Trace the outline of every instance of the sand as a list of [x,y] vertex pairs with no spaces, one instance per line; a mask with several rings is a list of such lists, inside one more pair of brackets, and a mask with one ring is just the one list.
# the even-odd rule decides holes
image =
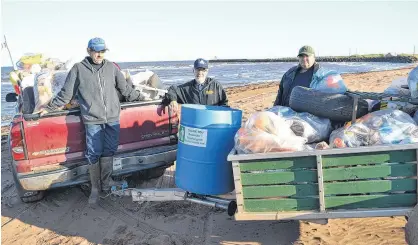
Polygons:
[[[2,197],[1,202],[2,244],[141,244],[164,245],[197,244],[201,245],[218,244],[230,245],[235,244],[261,245],[278,244],[392,244],[406,244],[404,240],[404,231],[405,221],[404,217],[371,218],[353,219],[333,219],[326,225],[295,221],[254,221],[248,222],[236,221],[224,212],[208,207],[181,201],[156,203],[146,202],[140,203],[134,202],[128,197],[121,198],[110,197],[101,202],[100,207],[92,208],[88,206],[86,192],[78,186],[50,191],[44,200],[29,204],[22,203],[17,196],[9,165],[11,160],[8,154],[8,146],[3,138],[1,148],[1,165]],[[278,89],[278,82],[230,88],[227,91],[231,106],[243,110],[245,120],[251,113],[271,107]],[[411,69],[400,69],[398,70],[357,74],[347,74],[342,76],[351,90],[382,92],[395,78],[405,77]],[[175,167],[172,167],[160,178],[145,182],[138,181],[138,187],[173,187]],[[8,132],[8,128],[2,128],[2,135]]]

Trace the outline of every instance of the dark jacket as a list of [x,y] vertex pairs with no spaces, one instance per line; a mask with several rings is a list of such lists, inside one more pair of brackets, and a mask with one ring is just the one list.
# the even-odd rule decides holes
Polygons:
[[184,84],[177,86],[171,86],[168,91],[163,102],[167,106],[171,101],[176,101],[181,104],[198,104],[205,105],[226,106],[228,105],[228,101],[226,93],[221,84],[216,80],[211,78],[207,78],[202,88],[199,92],[198,83],[194,80],[190,81]]
[[[285,103],[289,100],[291,92],[291,88],[292,88],[291,84],[294,80],[301,67],[299,65],[294,67],[293,67],[286,72],[283,76],[280,83],[279,88],[279,90],[276,99],[274,103],[274,106],[280,105],[281,106],[289,106]],[[312,79],[315,77],[315,74],[321,66],[317,63],[314,64],[314,69]]]
[[64,86],[54,99],[48,105],[46,109],[52,111],[68,103],[73,98],[77,97],[84,123],[89,124],[99,124],[118,121],[120,113],[120,105],[117,90],[129,101],[139,100],[140,93],[128,85],[123,75],[113,63],[105,60],[102,67],[97,72],[89,62],[86,57],[82,62],[74,64],[67,77]]

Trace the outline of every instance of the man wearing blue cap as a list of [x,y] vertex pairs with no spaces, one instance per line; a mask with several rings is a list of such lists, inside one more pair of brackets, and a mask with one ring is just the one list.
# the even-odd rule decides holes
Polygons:
[[204,105],[227,106],[228,102],[227,96],[225,91],[222,86],[217,80],[208,77],[208,61],[200,58],[194,62],[194,68],[193,70],[195,79],[192,80],[184,84],[177,86],[171,86],[168,91],[163,101],[164,105],[169,105],[175,112],[178,108],[178,103],[183,104],[199,104]]
[[119,184],[111,179],[113,168],[113,156],[117,149],[119,142],[120,124],[119,126],[120,106],[117,90],[125,97],[127,101],[134,101],[142,99],[139,92],[128,85],[123,75],[113,63],[103,58],[108,48],[102,38],[93,38],[88,43],[87,51],[89,55],[83,60],[73,66],[68,75],[62,89],[57,95],[40,114],[42,115],[55,110],[63,106],[76,96],[80,105],[81,116],[85,126],[86,134],[86,151],[85,155],[89,163],[89,169],[91,184],[91,193],[89,199],[89,204],[95,204],[98,200],[100,190],[108,192],[112,185]]

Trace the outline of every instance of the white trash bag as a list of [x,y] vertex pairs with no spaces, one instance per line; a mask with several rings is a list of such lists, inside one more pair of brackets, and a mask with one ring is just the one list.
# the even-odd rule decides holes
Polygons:
[[33,113],[34,114],[39,113],[39,111],[43,108],[49,103],[53,96],[52,89],[52,80],[53,76],[52,72],[48,71],[49,70],[44,70],[36,75],[35,78],[34,93],[35,103],[35,107]]
[[391,85],[387,88],[384,91],[385,94],[396,95],[406,96],[410,96],[410,90],[405,88],[402,88],[402,86],[408,85],[407,77],[400,77],[402,78],[398,78],[392,81]]
[[414,98],[418,98],[418,66],[417,66],[409,73],[407,81],[408,81],[408,83],[409,89],[411,93],[411,97]]
[[276,152],[299,151],[304,150],[305,148],[306,139],[302,137],[296,136],[290,128],[288,123],[282,118],[271,112],[266,111],[253,114],[241,129],[235,134],[235,148],[239,154],[246,154],[259,153]]
[[130,75],[130,77],[134,86],[145,85],[152,75],[154,75],[154,72],[147,70],[143,72],[139,72],[133,75]]
[[348,123],[343,127],[333,131],[330,137],[330,146],[334,148],[356,147],[389,144],[404,144],[408,142],[414,142],[418,140],[418,132],[417,125],[413,119],[406,113],[399,110],[387,109],[383,110],[377,111],[368,114],[356,120],[355,124]]
[[278,106],[274,106],[268,110],[283,118],[289,124],[290,128],[294,133],[295,135],[300,136],[306,139],[308,144],[323,141],[328,139],[332,129],[330,120],[326,118],[321,118],[306,112],[299,113],[295,111],[288,107]]
[[[35,105],[34,114],[38,113],[42,108],[46,107],[51,100],[56,97],[61,90],[65,83],[67,76],[69,72],[65,70],[52,71],[48,70],[44,70],[35,77],[34,95],[35,101]],[[69,104],[65,105],[65,109],[70,109],[78,106],[78,103],[74,97]]]

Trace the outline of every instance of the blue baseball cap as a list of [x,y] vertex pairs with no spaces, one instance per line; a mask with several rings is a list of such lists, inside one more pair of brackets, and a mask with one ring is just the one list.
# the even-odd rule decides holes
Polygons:
[[201,68],[208,69],[208,61],[201,58],[198,58],[194,63],[194,68],[196,69]]
[[95,51],[99,51],[108,50],[107,45],[106,47],[105,41],[101,38],[95,37],[97,38],[90,39],[88,43],[88,48]]

